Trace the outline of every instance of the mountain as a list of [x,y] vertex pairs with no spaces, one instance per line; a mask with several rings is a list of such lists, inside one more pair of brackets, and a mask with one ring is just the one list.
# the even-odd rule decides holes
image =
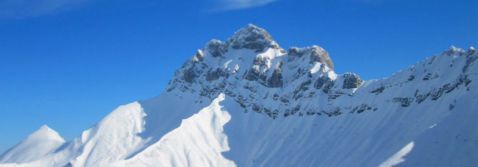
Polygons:
[[318,46],[283,50],[267,31],[254,25],[249,25],[237,31],[228,41],[211,40],[178,70],[165,91],[155,98],[131,103],[117,108],[97,124],[84,132],[78,137],[66,143],[52,130],[40,130],[0,157],[0,166],[72,166],[76,167],[91,166],[270,166],[449,166],[471,167],[478,164],[478,67],[478,52],[473,48],[466,50],[452,47],[439,55],[428,58],[387,78],[367,81],[361,79],[356,73],[335,74],[333,60],[324,49]]
[[1,162],[9,162],[24,163],[29,162],[40,159],[42,157],[54,152],[58,148],[65,143],[65,140],[55,131],[48,127],[45,125],[30,135],[23,141],[5,153],[0,158]]

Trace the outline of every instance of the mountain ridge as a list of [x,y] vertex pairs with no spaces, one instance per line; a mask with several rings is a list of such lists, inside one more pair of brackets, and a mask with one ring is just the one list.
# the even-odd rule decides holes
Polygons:
[[[478,96],[477,83],[478,76],[477,51],[472,47],[467,50],[452,47],[439,55],[428,58],[387,78],[364,81],[355,73],[336,74],[332,60],[326,50],[318,46],[299,48],[282,49],[267,31],[254,25],[247,25],[226,41],[211,40],[177,71],[165,91],[157,97],[120,106],[93,127],[85,131],[78,137],[43,155],[38,155],[28,162],[0,160],[0,166],[358,166],[412,166],[421,165],[444,166],[471,166],[478,162],[477,154],[467,154],[477,152],[478,146],[474,141],[478,139],[478,132],[473,128],[478,126],[472,118],[477,118],[478,105],[472,101]],[[440,147],[444,144],[453,144],[453,147]]]

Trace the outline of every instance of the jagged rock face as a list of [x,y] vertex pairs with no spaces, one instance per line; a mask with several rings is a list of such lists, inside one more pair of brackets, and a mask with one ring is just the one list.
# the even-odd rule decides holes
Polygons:
[[[338,84],[334,84],[337,76],[333,71],[333,63],[328,54],[323,48],[316,46],[301,48],[294,47],[286,51],[275,42],[267,31],[254,25],[249,25],[238,31],[226,42],[215,40],[208,42],[203,50],[201,50],[177,72],[168,89],[170,91],[177,89],[184,92],[195,92],[212,99],[222,92],[234,98],[249,111],[263,112],[272,117],[276,117],[280,113],[289,113],[293,114],[302,107],[292,103],[302,98],[312,99],[320,94],[331,94],[331,98],[336,98],[344,94],[349,94],[348,90],[342,91]],[[269,106],[264,106],[260,103],[269,99],[277,101],[281,105]],[[317,86],[319,78],[328,81],[322,86]]]
[[[351,92],[347,90],[342,90],[339,84],[335,84],[336,76],[333,70],[333,63],[327,52],[323,48],[316,46],[301,48],[294,47],[286,51],[275,42],[267,31],[254,25],[249,25],[234,34],[227,42],[212,40],[179,70],[169,86],[168,91],[179,90],[183,92],[195,92],[212,99],[222,92],[232,97],[247,110],[258,112],[263,112],[267,115],[274,118],[280,113],[284,115],[293,115],[304,107],[293,104],[300,99],[305,98],[311,99],[322,94],[332,99]],[[275,100],[280,105],[268,106],[262,106],[262,101]],[[325,83],[317,83],[323,79]]]
[[197,76],[197,75],[193,69],[194,68],[190,68],[190,69],[184,71],[183,77],[184,81],[188,82],[189,83],[193,83]]
[[[443,95],[458,89],[462,86],[468,86],[472,80],[466,74],[478,58],[475,48],[471,48],[467,51],[454,48],[444,52],[440,57],[432,57],[420,67],[411,68],[409,74],[401,74],[407,76],[393,84],[378,80],[371,82],[366,88],[362,88],[365,84],[358,74],[350,73],[339,75],[333,71],[333,63],[327,52],[319,46],[314,46],[301,48],[293,47],[286,51],[279,46],[266,31],[253,25],[249,25],[235,33],[227,42],[212,40],[179,70],[169,86],[168,91],[175,91],[195,93],[207,98],[212,99],[223,93],[232,98],[237,102],[247,111],[262,113],[272,118],[280,116],[305,115],[315,115],[319,113],[329,116],[337,116],[348,110],[352,113],[358,113],[379,110],[374,103],[360,104],[351,103],[344,107],[341,103],[344,99],[352,98],[357,94],[365,94],[369,96],[383,96],[402,87],[420,84],[442,79],[446,72],[432,69],[444,59],[451,61],[450,68],[458,68],[462,74],[449,81],[444,85],[437,85],[411,92],[407,95],[398,95],[394,97],[383,97],[391,103],[395,103],[402,107],[408,107],[414,104],[419,104],[428,99],[433,100],[439,100]],[[322,105],[302,105],[306,103],[320,104]]]
[[329,77],[323,76],[321,77],[316,80],[315,87],[317,89],[322,89],[324,93],[329,93],[329,90],[334,86],[335,82]]
[[275,88],[282,87],[283,85],[282,74],[281,70],[282,62],[279,66],[279,68],[277,68],[273,71],[272,76],[269,78],[268,82],[268,86],[271,87]]
[[230,38],[228,42],[232,48],[237,49],[248,49],[253,50],[257,52],[261,52],[268,48],[279,48],[278,44],[273,40],[271,35],[265,30],[254,25],[251,25],[251,24],[235,33],[235,35],[231,38]]
[[358,88],[362,83],[363,82],[359,76],[358,74],[352,73],[347,73],[343,75],[344,77],[344,79],[343,88],[346,89]]
[[310,57],[311,55],[311,63],[315,62],[319,62],[323,64],[326,64],[329,68],[333,69],[334,67],[333,63],[329,55],[323,48],[317,46],[313,46],[315,47],[312,47]]
[[290,56],[290,60],[295,60],[293,59],[304,57],[302,56],[309,55],[310,57],[310,62],[311,64],[317,62],[319,62],[326,65],[330,68],[333,69],[334,67],[332,60],[329,56],[328,52],[326,51],[322,48],[318,46],[314,46],[303,49],[294,47],[293,47],[289,49],[288,53]]
[[222,77],[228,77],[228,73],[226,72],[221,69],[217,68],[218,69],[208,71],[207,75],[206,76],[206,80],[209,81],[213,81],[218,79]]
[[207,45],[206,47],[209,52],[210,53],[212,57],[218,57],[223,55],[223,54],[227,52],[227,46],[224,42],[217,40],[211,40]]

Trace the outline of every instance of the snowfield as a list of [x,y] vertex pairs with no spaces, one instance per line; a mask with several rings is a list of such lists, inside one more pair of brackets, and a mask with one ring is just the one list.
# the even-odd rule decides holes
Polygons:
[[328,166],[339,167],[362,166],[366,167],[413,166],[473,167],[478,165],[478,86],[478,52],[473,48],[466,50],[452,47],[441,54],[427,59],[384,79],[364,81],[355,73],[335,74],[332,60],[324,49],[318,46],[283,50],[264,29],[249,24],[226,41],[212,40],[177,71],[166,91],[152,99],[130,103],[119,107],[97,124],[70,141],[66,141],[56,132],[45,125],[21,142],[0,156],[0,167],[83,167],[110,166],[114,167],[183,166],[242,166],[312,166]]

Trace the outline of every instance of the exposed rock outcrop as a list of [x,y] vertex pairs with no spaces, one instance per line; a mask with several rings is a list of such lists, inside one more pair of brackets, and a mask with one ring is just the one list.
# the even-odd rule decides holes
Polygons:
[[344,79],[343,86],[344,89],[349,89],[358,88],[363,82],[359,75],[354,73],[347,73],[343,75]]
[[271,35],[265,30],[254,25],[250,24],[244,28],[241,29],[235,33],[233,37],[228,40],[228,42],[232,48],[237,49],[249,49],[253,50],[257,52],[261,52],[265,50],[267,48],[279,48],[278,44],[274,41]]

